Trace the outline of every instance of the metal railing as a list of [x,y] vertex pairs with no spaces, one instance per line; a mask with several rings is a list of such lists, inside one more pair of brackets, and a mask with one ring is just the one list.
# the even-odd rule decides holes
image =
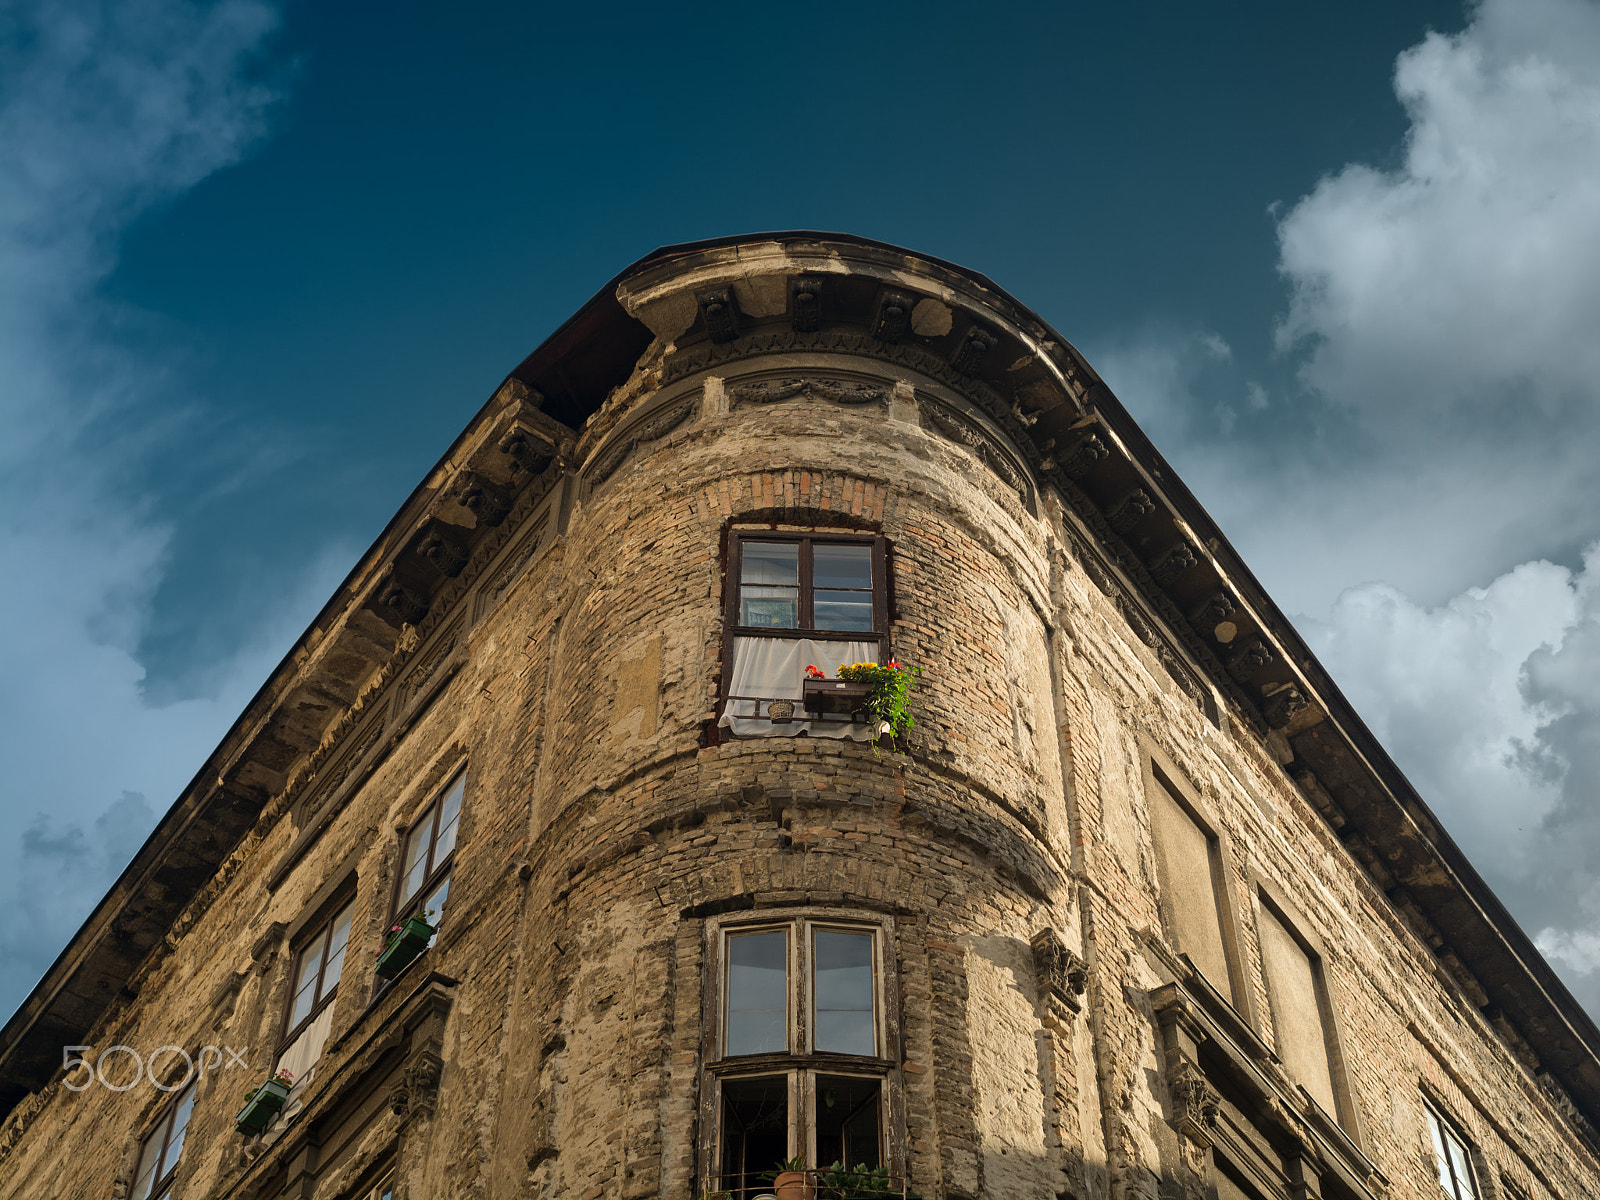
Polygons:
[[[807,1168],[801,1171],[778,1173],[772,1170],[735,1174],[724,1172],[720,1174],[720,1189],[705,1193],[699,1200],[892,1200],[920,1200],[920,1194],[910,1188],[909,1179],[891,1174],[886,1168],[861,1167],[846,1170],[836,1164],[826,1168]],[[783,1190],[777,1189],[780,1177],[784,1182]],[[796,1175],[803,1175],[803,1182],[792,1179]]]

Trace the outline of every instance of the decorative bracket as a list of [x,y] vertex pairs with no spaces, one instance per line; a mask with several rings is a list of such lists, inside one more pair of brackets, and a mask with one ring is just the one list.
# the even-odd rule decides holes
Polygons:
[[740,313],[731,288],[721,288],[696,293],[696,300],[711,340],[718,343],[732,341],[738,336],[740,325]]
[[1054,928],[1045,928],[1034,935],[1031,941],[1037,978],[1042,992],[1059,1001],[1075,1013],[1080,1011],[1087,980],[1087,967],[1084,961],[1069,948]]

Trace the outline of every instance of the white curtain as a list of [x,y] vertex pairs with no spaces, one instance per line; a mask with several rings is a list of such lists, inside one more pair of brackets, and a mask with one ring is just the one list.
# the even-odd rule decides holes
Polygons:
[[315,1068],[330,1032],[335,1004],[328,1002],[278,1059],[276,1070],[288,1069],[293,1079],[290,1094],[278,1118],[284,1121],[291,1119],[303,1106],[303,1091],[315,1075]]
[[774,736],[796,736],[803,731],[812,736],[869,740],[873,735],[872,726],[841,719],[801,719],[805,711],[801,705],[805,666],[814,665],[832,680],[841,666],[878,659],[879,643],[757,637],[735,637],[729,697],[743,696],[796,701],[795,718],[786,724],[772,724],[762,704],[758,717],[756,701],[730,699],[719,724],[741,737]]

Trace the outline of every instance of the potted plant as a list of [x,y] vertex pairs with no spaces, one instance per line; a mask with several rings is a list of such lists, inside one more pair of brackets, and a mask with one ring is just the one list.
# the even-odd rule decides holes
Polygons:
[[802,692],[804,708],[811,713],[832,713],[865,716],[865,706],[871,695],[871,685],[851,681],[842,677],[831,681],[813,664],[805,668],[806,677],[803,681]]
[[915,723],[909,711],[909,696],[922,671],[921,667],[907,667],[892,659],[886,666],[867,661],[842,667],[837,672],[839,679],[866,689],[866,695],[862,706],[867,717],[874,724],[874,743],[880,734],[886,733],[892,738],[903,737]]
[[418,957],[426,948],[437,929],[426,920],[434,914],[430,909],[421,914],[409,917],[404,921],[391,926],[385,945],[378,953],[375,968],[376,974],[385,979],[391,979]]
[[779,1200],[815,1200],[817,1194],[815,1186],[811,1183],[802,1158],[798,1156],[777,1163],[773,1171],[765,1173],[761,1178],[772,1181],[774,1193]]
[[281,1110],[289,1095],[293,1082],[293,1075],[286,1069],[280,1069],[275,1075],[247,1093],[244,1106],[236,1116],[236,1130],[243,1134],[251,1135],[261,1132]]

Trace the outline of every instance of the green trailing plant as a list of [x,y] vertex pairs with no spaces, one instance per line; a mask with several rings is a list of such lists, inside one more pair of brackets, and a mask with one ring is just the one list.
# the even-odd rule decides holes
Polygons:
[[909,710],[909,697],[922,672],[922,667],[909,667],[892,660],[886,665],[866,662],[840,667],[837,677],[848,682],[867,684],[871,689],[864,706],[877,731],[885,727],[892,738],[902,737],[916,724]]

